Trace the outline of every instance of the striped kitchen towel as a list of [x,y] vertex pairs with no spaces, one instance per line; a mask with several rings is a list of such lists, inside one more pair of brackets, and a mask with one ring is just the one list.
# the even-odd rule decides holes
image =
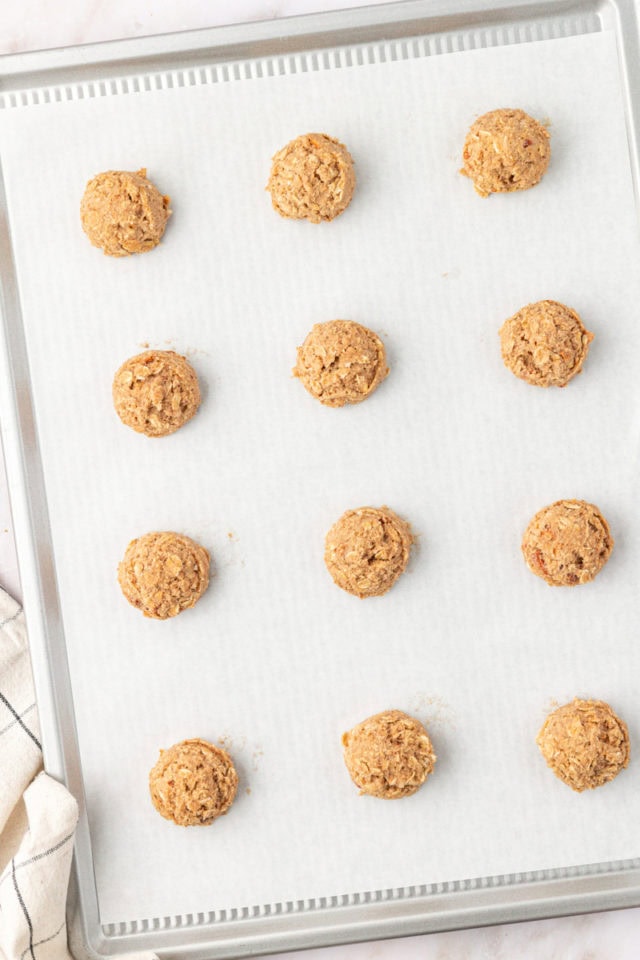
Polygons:
[[65,914],[66,898],[78,805],[66,788],[43,772],[39,725],[33,686],[24,617],[20,605],[0,589],[0,960],[68,960]]

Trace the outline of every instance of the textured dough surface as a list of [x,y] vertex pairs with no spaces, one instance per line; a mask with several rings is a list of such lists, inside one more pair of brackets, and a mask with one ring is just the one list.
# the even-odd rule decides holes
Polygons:
[[484,197],[497,192],[509,192],[528,189],[534,186],[542,179],[550,161],[550,139],[548,131],[540,123],[520,109],[498,109],[487,113],[476,120],[469,130],[464,145],[462,174],[472,179],[477,193]]
[[84,230],[93,245],[102,249],[106,255],[121,257],[150,250],[157,246],[163,235],[171,212],[169,208],[170,198],[161,194],[146,177],[146,169],[142,168],[136,172],[120,171],[108,171],[99,174],[88,182],[81,203],[81,222]]
[[387,592],[405,570],[409,560],[411,546],[414,540],[409,524],[384,505],[380,508],[365,507],[345,512],[327,533],[325,541],[325,564],[335,583],[344,590],[360,598],[379,596]]
[[186,358],[172,351],[160,351],[150,350],[130,358],[119,368],[115,375],[112,388],[113,403],[117,413],[124,424],[149,437],[159,437],[173,433],[194,416],[199,407],[201,399],[197,375]]
[[384,799],[397,799],[409,796],[416,792],[434,769],[436,758],[431,741],[423,725],[417,720],[398,710],[390,710],[370,717],[343,735],[344,758],[349,774],[361,793]]
[[322,133],[311,133],[296,138],[274,155],[267,189],[270,193],[274,209],[283,217],[294,219],[306,219],[314,223],[333,220],[347,208],[353,196],[356,181],[353,160],[348,150],[339,140]]
[[505,321],[499,332],[503,362],[515,375],[531,384],[544,387],[553,386],[563,387],[580,372],[587,355],[593,334],[586,330],[578,314],[570,308],[554,300],[544,300],[527,305]]
[[309,393],[325,405],[335,407],[361,402],[369,396],[389,373],[383,343],[371,330],[353,321],[335,320],[323,323],[315,324],[297,352],[297,362],[293,372]]
[[595,700],[575,699],[549,714],[538,735],[536,741],[545,760],[557,777],[577,792],[598,787],[614,779],[620,771],[629,765],[630,747],[627,727],[606,702]]
[[592,581],[608,560],[614,544],[607,522],[596,506],[581,500],[560,500],[540,510],[531,520],[523,536],[522,551],[529,569],[552,586],[572,586]]
[[161,751],[159,759],[149,774],[149,787],[152,801],[157,811],[164,817],[182,826],[207,825],[228,812],[236,795],[238,783],[238,776],[230,756],[226,751],[202,739],[195,738],[183,741]]
[[118,569],[118,579],[123,593],[127,600],[147,617],[164,620],[175,616],[182,611],[195,605],[208,586],[210,558],[207,550],[185,535],[172,532],[150,532],[130,542]]

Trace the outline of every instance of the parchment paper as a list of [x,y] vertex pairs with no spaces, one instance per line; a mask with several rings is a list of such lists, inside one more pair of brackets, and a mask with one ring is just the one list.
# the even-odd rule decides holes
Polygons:
[[[603,34],[349,69],[6,110],[0,119],[0,135],[73,687],[102,921],[110,922],[634,857],[640,809],[638,596],[640,521],[638,502],[640,303],[639,247],[614,36]],[[549,708],[576,695],[604,698],[628,721],[634,749],[631,765],[612,785],[577,796],[551,774],[538,753],[534,738]],[[389,707],[404,709],[427,722],[439,758],[434,775],[417,795],[397,803],[359,797],[343,765],[340,735],[366,716]],[[212,551],[216,577],[198,607],[166,623],[147,621],[121,597],[115,571],[129,539],[155,528],[187,532]],[[411,522],[419,541],[408,571],[387,597],[362,602],[335,588],[323,565],[323,535],[345,508],[387,504]],[[272,154],[297,133],[326,130],[346,142],[357,163],[358,187],[351,208],[330,226],[283,221],[264,192]],[[383,334],[392,372],[370,401],[342,411],[322,408],[290,375],[296,348],[315,321],[352,318]],[[548,175],[533,191],[481,200],[458,171],[464,133],[477,115],[499,106],[517,106],[550,123],[553,155]],[[239,797],[230,814],[209,828],[181,829],[159,818],[148,799],[147,776],[160,748],[194,735],[226,743],[242,775]],[[119,363],[148,344],[187,351],[201,379],[205,400],[195,420],[173,437],[150,441],[122,427],[111,406],[111,379]],[[141,168],[171,197],[174,214],[161,247],[147,255],[112,261],[90,246],[79,226],[78,207],[86,181],[100,170]],[[594,583],[574,589],[551,589],[524,567],[518,544],[532,513],[562,496],[598,503],[617,539],[612,559]],[[596,337],[583,374],[565,390],[532,388],[502,366],[496,330],[519,306],[546,297],[577,308]]]

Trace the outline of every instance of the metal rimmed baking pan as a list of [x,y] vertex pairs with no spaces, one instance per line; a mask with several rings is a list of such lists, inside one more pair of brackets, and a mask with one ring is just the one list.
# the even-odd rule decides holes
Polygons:
[[[606,32],[616,36],[632,172],[637,190],[638,36],[634,5],[629,2],[583,3],[435,4],[414,0],[380,7],[59,51],[5,57],[0,65],[0,105],[5,110],[92,98],[128,96],[149,90],[232,82],[236,79],[329,70],[333,67],[440,56],[465,50],[487,49]],[[328,944],[635,905],[640,904],[640,859],[627,860],[349,893],[234,908],[174,914],[137,920],[101,922],[87,809],[82,803],[70,904],[71,939],[77,956],[105,956],[151,948],[163,956],[231,957]],[[14,261],[12,232],[5,196],[1,196],[0,250],[4,331],[2,425],[43,736],[46,768],[83,798],[83,778],[65,641],[65,613],[59,597],[47,494],[32,388],[29,344],[22,321],[23,284]]]

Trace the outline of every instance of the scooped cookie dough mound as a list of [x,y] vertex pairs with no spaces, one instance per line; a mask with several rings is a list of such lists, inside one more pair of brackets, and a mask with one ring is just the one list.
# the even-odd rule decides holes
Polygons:
[[361,793],[384,799],[398,799],[414,794],[433,771],[436,759],[432,744],[426,730],[419,721],[398,710],[390,710],[370,717],[343,735],[344,759],[351,778]]
[[356,181],[353,160],[347,148],[338,140],[325,134],[312,133],[298,137],[290,142],[273,157],[271,171],[267,189],[270,193],[274,209],[283,217],[294,219],[306,219],[314,223],[333,220],[347,208],[353,196]]
[[485,114],[475,121],[468,132],[463,149],[463,167],[460,172],[472,179],[477,193],[484,198],[492,193],[524,190],[533,187],[542,179],[550,161],[550,136],[544,126],[523,111],[516,109],[498,109]]
[[193,417],[200,405],[201,398],[197,375],[186,358],[172,351],[157,351],[151,350],[129,358],[116,372],[112,388],[112,393],[115,410],[124,424],[149,437],[159,437],[173,433]]
[[146,617],[163,620],[173,617],[186,609],[194,606],[208,586],[210,558],[207,550],[188,537],[174,532],[151,532],[131,541],[118,568],[118,578],[123,594],[132,605],[141,610]]
[[499,331],[503,362],[517,377],[534,385],[544,387],[554,386],[563,387],[582,370],[593,336],[584,326],[578,314],[567,306],[552,300],[543,300],[524,307],[506,321]]
[[560,500],[540,510],[531,520],[523,536],[522,551],[529,569],[552,586],[572,586],[592,581],[609,559],[614,543],[607,522],[596,506],[581,500]]
[[165,750],[161,750],[159,759],[149,774],[149,785],[152,802],[161,815],[181,826],[207,825],[228,812],[237,793],[238,776],[230,756],[226,751],[202,739],[189,739],[176,744]]
[[325,538],[325,564],[335,583],[344,590],[360,598],[379,596],[387,592],[405,570],[409,560],[411,546],[414,540],[409,524],[384,505],[380,508],[366,507],[347,511],[330,529]]
[[335,320],[315,325],[297,351],[297,364],[293,371],[294,376],[298,377],[307,391],[324,405],[338,407],[361,402],[369,396],[389,373],[383,343],[371,330],[353,321]]
[[620,771],[629,765],[630,747],[627,726],[612,710],[606,702],[595,700],[576,699],[550,713],[539,733],[536,741],[545,760],[557,777],[577,792],[598,787],[614,779]]
[[83,228],[93,245],[102,249],[106,255],[121,257],[150,250],[158,245],[164,233],[171,212],[169,208],[169,197],[162,195],[146,177],[146,169],[142,168],[138,172],[110,171],[98,174],[87,184],[81,203],[81,220]]

